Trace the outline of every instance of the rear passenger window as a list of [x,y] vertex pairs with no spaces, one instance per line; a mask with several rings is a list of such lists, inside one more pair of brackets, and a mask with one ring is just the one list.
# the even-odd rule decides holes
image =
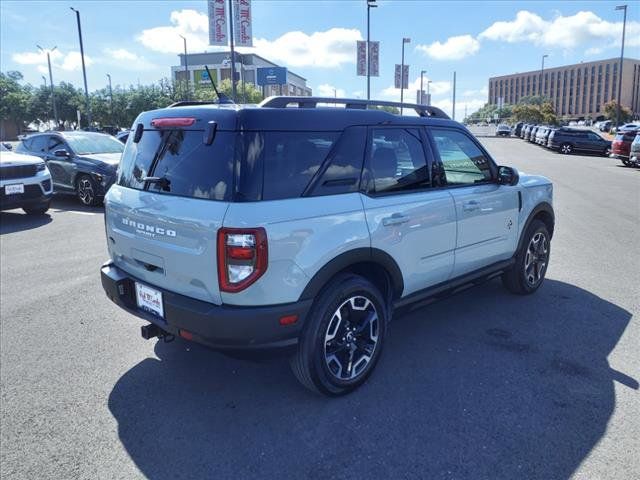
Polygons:
[[381,128],[373,130],[371,150],[369,162],[369,175],[371,179],[368,190],[377,193],[383,193],[395,191],[408,191],[430,187],[429,174],[422,141],[418,128]]
[[25,142],[29,150],[36,153],[45,153],[47,152],[49,136],[45,135],[39,135],[31,139],[30,143]]
[[492,176],[490,160],[485,156],[479,148],[468,136],[461,132],[453,130],[432,128],[431,131],[442,162],[446,177],[447,184],[452,185],[461,185],[478,183],[492,180]]

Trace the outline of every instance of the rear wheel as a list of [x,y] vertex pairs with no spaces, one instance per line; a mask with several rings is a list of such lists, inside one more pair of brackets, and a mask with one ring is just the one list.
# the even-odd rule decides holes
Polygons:
[[291,366],[295,375],[302,384],[311,390],[330,396],[337,396],[351,392],[363,383],[372,372],[380,356],[386,329],[387,311],[383,297],[374,285],[362,277],[349,274],[337,276],[323,291],[311,309],[296,353],[291,359]]
[[88,206],[95,206],[99,204],[99,201],[97,195],[97,185],[93,179],[88,175],[82,175],[77,178],[76,184],[76,191],[78,198],[83,205]]
[[544,280],[550,256],[550,242],[551,236],[544,222],[537,220],[533,220],[525,232],[524,241],[521,248],[516,256],[515,263],[513,267],[502,275],[503,283],[507,289],[513,293],[520,294],[530,294],[536,291],[542,284]]
[[560,152],[564,154],[571,154],[573,151],[573,147],[571,144],[567,143],[563,143],[560,148]]
[[624,166],[625,166],[629,167],[633,165],[631,161],[629,160],[621,159],[622,162]]

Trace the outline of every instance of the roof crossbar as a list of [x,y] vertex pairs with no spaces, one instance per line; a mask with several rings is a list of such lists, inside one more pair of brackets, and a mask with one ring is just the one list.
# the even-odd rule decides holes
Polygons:
[[437,107],[407,103],[403,103],[387,101],[339,98],[329,97],[295,96],[274,96],[264,99],[258,106],[264,108],[285,108],[291,105],[296,105],[300,108],[315,108],[320,104],[336,104],[345,105],[345,108],[354,109],[367,109],[371,107],[387,106],[391,107],[413,109],[420,117],[431,117],[445,119],[450,119],[450,117]]

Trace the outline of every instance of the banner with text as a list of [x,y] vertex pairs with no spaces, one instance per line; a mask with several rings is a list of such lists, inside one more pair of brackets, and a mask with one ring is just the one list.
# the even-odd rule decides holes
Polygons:
[[367,61],[366,54],[366,41],[357,41],[357,76],[366,76]]
[[226,8],[226,0],[208,0],[208,17],[209,39],[209,45],[223,46],[227,46],[228,42]]
[[371,41],[369,45],[369,68],[370,76],[379,77],[379,41]]
[[251,0],[233,0],[234,30],[234,40],[236,46],[247,47],[252,47],[252,25]]
[[[404,65],[404,75],[401,74],[402,69],[402,65],[396,63],[395,68],[394,88],[398,89],[402,88],[407,89],[408,87],[409,69],[409,65]],[[402,87],[400,86],[402,82]]]

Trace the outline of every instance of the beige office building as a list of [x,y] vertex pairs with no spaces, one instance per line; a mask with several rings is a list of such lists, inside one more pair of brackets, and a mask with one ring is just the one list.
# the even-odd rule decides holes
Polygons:
[[[609,59],[546,69],[489,78],[489,104],[516,104],[522,97],[542,94],[550,99],[558,116],[576,119],[589,117],[597,119],[603,115],[603,104],[617,98],[619,58]],[[640,60],[625,58],[623,62],[621,96],[621,104],[630,109],[636,118],[640,116]]]

